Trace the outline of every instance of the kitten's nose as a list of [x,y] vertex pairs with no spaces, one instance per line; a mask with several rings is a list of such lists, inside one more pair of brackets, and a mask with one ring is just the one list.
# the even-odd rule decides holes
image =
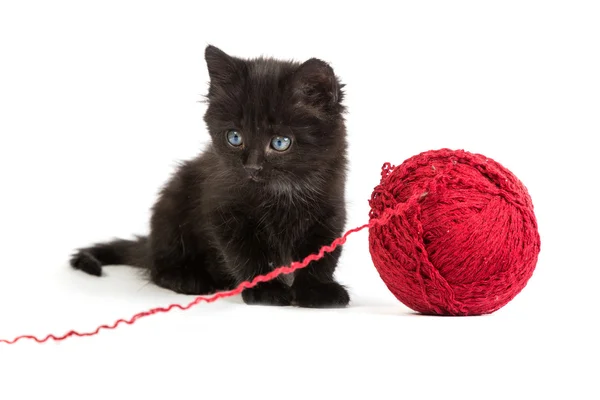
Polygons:
[[262,169],[262,166],[258,165],[245,165],[244,168],[249,175],[253,178],[256,178],[259,173]]

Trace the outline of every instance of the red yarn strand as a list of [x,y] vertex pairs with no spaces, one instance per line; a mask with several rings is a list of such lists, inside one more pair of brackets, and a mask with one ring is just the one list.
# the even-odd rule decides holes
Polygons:
[[[300,262],[294,262],[287,266],[282,266],[275,269],[267,274],[257,276],[250,281],[245,281],[241,283],[234,289],[227,291],[218,292],[209,296],[199,296],[186,305],[176,304],[172,304],[166,307],[159,307],[138,313],[128,319],[120,319],[109,325],[107,324],[97,327],[94,331],[88,332],[79,332],[72,330],[60,336],[50,334],[42,338],[31,335],[22,335],[10,340],[4,339],[0,339],[0,343],[9,344],[14,344],[21,340],[29,339],[39,343],[43,343],[50,340],[58,341],[62,341],[72,336],[83,337],[93,336],[99,334],[103,330],[112,330],[123,324],[131,325],[141,318],[160,313],[165,313],[174,309],[187,310],[197,305],[202,302],[211,303],[219,299],[234,296],[240,294],[244,289],[251,288],[262,282],[270,281],[283,274],[289,274],[299,269],[307,267],[311,262],[316,261],[324,257],[326,253],[331,252],[346,242],[348,236],[378,224],[386,223],[390,216],[385,214],[382,218],[372,221],[359,227],[348,230],[344,235],[334,240],[331,244],[323,246],[318,252],[307,256]],[[399,211],[395,209],[391,213],[396,213]]]

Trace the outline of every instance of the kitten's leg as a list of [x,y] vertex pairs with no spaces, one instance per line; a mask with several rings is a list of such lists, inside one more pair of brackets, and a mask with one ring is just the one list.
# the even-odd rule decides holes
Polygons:
[[[238,284],[244,281],[250,281],[255,277],[259,275],[265,275],[273,269],[269,266],[268,253],[264,247],[255,242],[245,245],[236,247],[234,251],[238,255],[233,262],[228,262],[229,270],[233,272]],[[258,283],[255,287],[246,289],[241,293],[243,301],[249,305],[256,305],[258,304],[280,306],[286,306],[291,305],[292,295],[290,287],[280,280],[275,279],[271,281]]]
[[[223,223],[219,224],[218,241],[221,245],[222,253],[229,274],[234,278],[235,287],[244,281],[250,281],[257,276],[266,274],[272,270],[271,257],[268,244],[257,238],[255,227],[248,223],[236,224],[227,223],[229,218],[234,219],[232,215],[219,214],[219,217]],[[290,287],[278,279],[267,282],[262,282],[252,288],[244,289],[241,294],[244,302],[250,305],[260,304],[267,305],[284,306],[291,305],[292,295]],[[243,216],[235,216],[238,221],[243,220]]]
[[[294,296],[294,303],[301,307],[322,308],[335,308],[347,306],[350,300],[347,290],[334,279],[334,273],[343,248],[339,247],[333,251],[325,254],[324,258],[313,262],[306,267],[296,271],[292,289]],[[318,225],[307,235],[295,254],[296,260],[301,260],[309,254],[317,253],[322,246],[330,244],[338,235],[331,234],[340,231],[341,236],[341,229],[334,229],[330,226],[324,225]]]
[[199,249],[195,247],[191,235],[170,225],[164,225],[159,229],[154,229],[150,238],[152,266],[150,272],[151,280],[157,285],[181,294],[198,295],[210,294],[216,291],[216,285],[213,279],[206,269],[206,255]]
[[208,261],[208,250],[202,246],[193,231],[189,215],[185,213],[187,196],[184,187],[176,177],[163,192],[155,205],[151,221],[151,232],[149,236],[150,268],[150,279],[157,285],[181,294],[200,295],[214,293],[218,288],[215,281],[207,269]]
[[163,288],[171,290],[177,293],[191,295],[202,295],[211,294],[217,291],[216,286],[213,281],[211,276],[207,272],[200,268],[187,268],[173,265],[169,266],[162,264],[151,272],[152,281],[157,285]]

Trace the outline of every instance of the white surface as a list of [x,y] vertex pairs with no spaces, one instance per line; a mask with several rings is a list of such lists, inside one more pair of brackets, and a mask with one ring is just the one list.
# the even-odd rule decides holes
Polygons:
[[0,399],[46,398],[51,393],[63,399],[147,397],[167,398],[344,398],[351,393],[366,398],[522,399],[544,398],[599,399],[598,339],[598,172],[596,140],[600,129],[600,28],[597,2],[411,2],[389,6],[374,0],[360,6],[320,2],[216,2],[212,6],[189,2],[31,2],[0,3],[0,244],[0,338],[9,339],[21,334],[61,334],[71,329],[85,331],[153,307],[192,300],[146,284],[130,268],[108,269],[109,276],[99,279],[69,270],[65,261],[73,248],[98,240],[146,232],[149,207],[178,160],[192,157],[207,140],[202,120],[207,74],[202,51],[209,42],[236,56],[270,55],[301,60],[314,56],[329,60],[346,84],[352,167],[348,189],[351,228],[367,221],[368,200],[384,160],[397,164],[422,151],[444,147],[461,148],[495,158],[522,179],[533,197],[542,237],[542,250],[536,272],[522,294],[492,316],[465,318],[433,318],[413,315],[386,290],[371,264],[365,232],[350,236],[337,275],[350,289],[354,303],[348,309],[323,311],[244,306],[238,298],[146,318],[90,338],[71,338],[61,343],[0,345]]

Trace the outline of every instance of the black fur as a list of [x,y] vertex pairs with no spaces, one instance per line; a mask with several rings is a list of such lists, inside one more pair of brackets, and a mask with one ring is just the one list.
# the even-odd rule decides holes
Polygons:
[[[316,58],[303,63],[266,58],[244,59],[230,56],[213,46],[207,46],[205,54],[210,80],[204,119],[211,137],[210,145],[197,157],[183,163],[161,191],[152,213],[149,236],[98,244],[78,250],[71,260],[72,267],[100,276],[104,264],[134,265],[146,269],[155,284],[179,293],[198,295],[233,288],[241,282],[316,252],[342,234],[346,223],[345,190],[347,148],[342,85],[328,64]],[[348,292],[333,277],[341,252],[339,248],[323,259],[295,272],[293,276],[264,283],[242,292],[242,298],[248,304],[296,305],[306,307],[344,307],[350,302]],[[279,153],[268,146],[275,135],[291,136],[293,142],[287,151]],[[237,130],[245,141],[241,147],[232,146],[227,140],[228,130]]]

